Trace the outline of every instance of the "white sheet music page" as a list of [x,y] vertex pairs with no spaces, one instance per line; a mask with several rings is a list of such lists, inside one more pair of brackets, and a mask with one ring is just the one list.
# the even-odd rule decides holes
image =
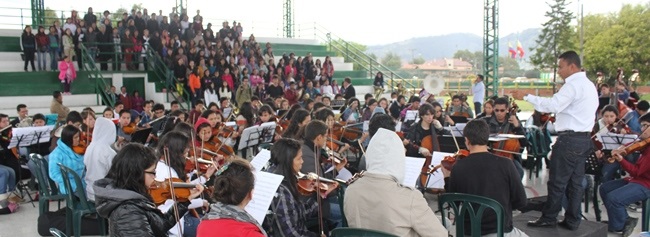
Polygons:
[[263,149],[254,157],[250,163],[255,169],[256,171],[260,172],[265,165],[266,165],[269,160],[271,155],[269,150]]
[[424,158],[406,157],[405,160],[405,176],[402,184],[406,186],[413,187],[415,187],[417,180],[420,175],[422,168],[424,164],[425,160]]
[[283,179],[283,176],[266,172],[254,172],[255,176],[255,182],[252,200],[248,204],[244,209],[261,224],[264,220],[268,210],[270,206],[280,184]]
[[[438,169],[430,175],[429,178],[427,185],[427,188],[431,188],[442,189],[444,188],[444,176],[441,169]],[[442,160],[445,156],[452,156],[453,154],[454,153],[438,152],[437,151],[432,154],[432,158],[431,163],[432,167],[440,164]]]

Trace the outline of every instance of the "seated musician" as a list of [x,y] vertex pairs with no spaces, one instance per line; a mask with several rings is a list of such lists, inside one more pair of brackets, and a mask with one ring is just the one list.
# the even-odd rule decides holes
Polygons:
[[[322,108],[318,110],[316,110],[313,114],[313,119],[321,121],[327,124],[329,131],[327,135],[329,137],[336,140],[341,139],[338,137],[333,135],[333,131],[332,130],[335,123],[335,116],[333,112],[333,111],[328,108]],[[341,154],[350,148],[350,144],[346,143],[342,146],[339,146],[339,150],[335,151]]]
[[[600,111],[601,117],[595,124],[592,132],[592,136],[596,136],[597,134],[604,135],[608,133],[623,134],[627,134],[631,132],[627,126],[628,125],[618,118],[618,109],[613,105],[607,105]],[[602,176],[601,178],[602,182],[613,180],[616,173],[622,167],[617,163],[612,163],[604,162],[601,170],[602,172]],[[625,157],[629,162],[634,163],[638,156],[631,154]],[[594,152],[597,158],[603,158],[604,154],[601,150],[597,150]],[[601,144],[598,145],[602,145],[601,141],[597,141]],[[596,138],[592,139],[596,141]]]
[[477,120],[479,118],[488,117],[492,117],[494,113],[493,108],[494,110],[494,101],[492,100],[487,100],[486,102],[485,100],[483,107],[483,111],[476,116]]
[[202,99],[197,99],[194,105],[194,109],[190,111],[189,116],[189,122],[193,124],[197,121],[204,109],[204,103]]
[[250,163],[242,159],[236,159],[221,168],[218,172],[219,174],[215,177],[213,198],[217,202],[210,205],[210,211],[203,216],[202,220],[197,229],[197,236],[231,236],[262,237],[267,236],[266,233],[259,223],[244,209],[252,199],[255,179]]
[[16,108],[18,116],[15,119],[11,121],[11,126],[14,127],[28,127],[32,125],[32,123],[33,119],[28,116],[28,110],[26,105],[24,104],[18,104]]
[[[321,162],[322,157],[328,157],[324,150],[327,142],[327,136],[328,126],[323,122],[315,119],[305,126],[304,131],[304,140],[301,148],[303,161],[303,165],[300,171],[305,174],[310,173],[315,173],[322,177],[330,179],[334,179],[340,171],[344,168],[347,163],[347,159],[341,156],[338,164],[332,157],[328,161]],[[337,197],[333,191],[323,203],[323,217],[330,219],[333,223],[337,223],[341,221],[340,207]],[[333,166],[335,168],[329,172],[325,172]],[[320,153],[320,157],[316,155]]]
[[448,115],[444,114],[444,112],[441,104],[437,102],[431,102],[433,103],[429,103],[434,107],[435,112],[434,115],[434,120],[435,120],[439,121],[435,124],[440,124],[443,126],[455,126],[455,123],[452,118]]
[[462,96],[460,95],[456,95],[452,96],[452,104],[449,108],[447,115],[452,116],[461,116],[469,118],[473,118],[474,117],[474,113],[472,109],[465,103],[462,100]]
[[361,122],[362,121],[365,121],[363,122],[370,120],[371,117],[375,110],[375,109],[378,105],[378,101],[374,99],[370,98],[366,104],[366,107],[363,113]]
[[397,99],[390,104],[389,109],[388,109],[391,116],[392,117],[396,120],[400,119],[400,113],[405,107],[406,109],[406,100],[404,96],[402,95],[401,95],[397,97]]
[[[155,181],[162,182],[170,178],[178,178],[183,182],[187,182],[195,184],[205,184],[210,176],[216,171],[216,167],[211,166],[204,175],[199,176],[195,179],[191,180],[185,170],[186,160],[186,155],[189,149],[191,142],[190,138],[181,132],[177,131],[173,131],[166,134],[161,139],[157,148],[157,152],[160,157],[155,169]],[[180,222],[181,232],[195,232],[198,225],[197,217],[187,214],[180,218]],[[191,199],[188,208],[191,209],[208,206],[207,201],[199,197]],[[168,199],[157,207],[162,211],[167,212],[171,210],[174,203],[172,199]],[[175,226],[169,230],[170,234],[178,236],[179,228]],[[191,219],[186,222],[184,221],[188,218]]]
[[[71,111],[66,117],[65,121],[65,125],[73,125],[78,128],[80,128],[83,122],[83,119],[80,113],[76,111]],[[51,135],[50,144],[50,149],[49,147],[50,152],[54,150],[57,147],[59,138],[61,137],[61,133],[63,129],[64,126],[60,126],[53,130],[53,131]]]
[[[409,131],[405,133],[405,138],[403,142],[404,146],[406,146],[406,156],[413,157],[424,157],[431,156],[433,151],[440,151],[437,136],[446,133],[439,121],[434,119],[434,114],[437,112],[431,104],[424,104],[419,106],[418,113],[420,120],[411,127]],[[432,135],[433,144],[426,144],[434,149],[431,151],[424,147],[424,144],[421,144],[422,140],[428,135]]]
[[[509,113],[508,99],[502,97],[495,100],[494,111],[494,116],[483,119],[488,123],[490,134],[510,134],[525,135],[525,131],[514,113],[512,114]],[[516,157],[513,161],[517,170],[522,178],[524,173],[523,168],[520,163],[520,159],[517,155],[505,152],[504,153],[505,156]],[[505,141],[497,143],[493,148],[503,150]],[[525,139],[519,139],[520,147],[526,147]],[[511,152],[520,153],[520,150],[508,151]]]
[[[636,149],[641,151],[641,155],[635,164],[634,164],[623,158],[627,154],[633,152],[622,148],[616,149],[612,151],[612,156],[630,176],[623,179],[613,180],[603,183],[599,189],[602,200],[607,210],[608,222],[608,230],[612,232],[623,232],[623,236],[628,236],[633,232],[638,220],[637,218],[629,217],[626,210],[626,206],[636,202],[643,201],[650,198],[650,160],[650,148],[647,146]],[[642,142],[650,137],[650,114],[644,114],[639,119],[641,128],[643,132],[639,135]]]
[[308,111],[303,109],[296,109],[291,116],[289,125],[282,135],[283,138],[291,138],[298,139],[302,140],[302,134],[300,134],[300,128],[307,125],[311,120],[311,118]]
[[[488,152],[488,141],[490,133],[490,129],[484,120],[473,120],[468,122],[463,131],[463,135],[465,138],[465,144],[471,154],[465,158],[457,160],[450,173],[448,188],[448,192],[463,193],[487,197],[495,200],[500,203],[504,210],[505,221],[503,224],[504,236],[528,236],[513,226],[512,217],[512,210],[524,207],[526,204],[526,193],[519,177],[517,170],[513,164],[509,159],[492,154]],[[491,211],[486,211],[483,215],[481,225],[481,235],[485,236],[488,235],[493,236],[496,231],[496,215]],[[471,235],[471,225],[469,219],[469,214],[465,220],[465,235]],[[443,171],[449,172],[443,168]]]
[[17,172],[20,168],[20,164],[13,153],[8,147],[11,140],[10,124],[8,115],[0,113],[0,129],[4,129],[0,133],[0,143],[2,150],[0,153],[0,214],[6,214],[15,212],[18,209],[20,200],[19,198],[9,198],[10,194],[14,191],[17,183]]
[[636,108],[635,109],[628,112],[623,118],[623,120],[627,122],[627,124],[631,131],[635,134],[641,134],[641,129],[639,126],[639,117],[644,114],[647,113],[650,108],[650,104],[645,100],[641,100],[636,104]]
[[407,111],[414,110],[418,110],[420,106],[420,103],[421,101],[419,97],[414,96],[409,99],[409,104],[399,112],[399,120],[401,120],[403,121],[406,115]]
[[[110,120],[105,118],[98,118],[95,123],[95,127],[92,135],[93,139],[86,150],[84,161],[83,161],[86,168],[86,173],[85,182],[88,184],[92,184],[96,181],[103,178],[107,175],[116,152],[111,146],[113,145],[116,139],[116,131],[114,123]],[[87,185],[86,190],[87,198],[93,202],[95,199],[95,193],[92,185]]]
[[[149,192],[149,188],[154,185],[158,158],[153,150],[138,144],[127,144],[115,157],[106,177],[94,183],[94,190],[96,194],[97,211],[99,215],[109,220],[109,232],[114,236],[167,236],[171,228],[177,228],[175,216],[183,216],[188,212],[189,201],[176,203],[177,209],[171,209],[165,213],[155,207],[153,200]],[[204,188],[198,184],[196,189],[192,189],[189,198],[192,199],[199,196]]]
[[404,177],[405,156],[401,149],[395,149],[400,143],[400,138],[391,130],[379,128],[372,138],[366,152],[367,160],[367,170],[363,176],[354,182],[347,188],[344,199],[344,212],[350,227],[378,230],[401,236],[447,236],[447,231],[440,223],[420,192],[414,189],[402,185]]
[[239,131],[233,131],[229,137],[223,137],[224,133],[219,133],[222,127],[217,127],[218,125],[225,126],[223,123],[223,118],[221,113],[222,112],[218,111],[207,110],[202,113],[201,117],[207,119],[208,122],[213,131],[212,134],[213,138],[211,139],[216,142],[215,138],[226,143],[224,144],[232,147],[236,144],[236,139],[239,135]]
[[122,110],[119,114],[119,121],[116,128],[117,130],[117,139],[118,143],[129,142],[130,142],[131,138],[131,136],[135,130],[135,123],[132,123],[131,112],[127,110]]
[[342,108],[341,120],[345,122],[352,123],[356,123],[360,120],[362,115],[360,112],[360,104],[359,100],[355,98],[350,98],[348,102],[344,108]]
[[63,176],[59,167],[58,164],[62,164],[76,172],[83,180],[86,174],[83,155],[74,152],[72,147],[79,146],[80,132],[79,128],[73,125],[65,125],[61,132],[61,137],[57,142],[57,146],[49,155],[48,163],[49,167],[49,176],[58,186],[61,193],[65,194],[69,192],[73,192],[78,188],[85,190],[86,186],[86,182],[82,180],[83,187],[76,187],[76,183],[70,176],[70,181],[72,190],[66,190],[64,185]]
[[305,223],[307,219],[317,216],[318,209],[318,204],[311,199],[302,199],[299,192],[297,176],[303,165],[301,146],[300,142],[296,140],[287,138],[283,138],[274,144],[271,150],[270,166],[267,171],[284,177],[276,193],[270,206],[270,211],[274,214],[273,218],[269,217],[265,218],[263,223],[263,227],[269,236],[302,237],[306,236],[311,237],[319,236],[319,234],[309,231]]
[[[144,102],[144,103],[142,112],[140,114],[141,120],[139,124],[138,123],[138,127],[142,127],[146,128],[150,127],[149,122],[150,122],[154,119],[155,115],[152,111],[154,103],[152,100],[148,100]],[[163,106],[163,110],[164,112],[164,108]]]
[[120,103],[119,101],[117,102],[115,102],[113,114],[114,115],[114,119],[119,119],[120,117],[120,113],[123,109],[124,111],[124,106],[121,101]]
[[110,107],[106,107],[103,111],[102,115],[104,118],[111,119],[111,121],[115,117],[113,109]]
[[[372,138],[380,128],[386,129],[394,132],[396,124],[392,117],[386,114],[378,113],[373,115],[369,123],[368,136],[365,141],[368,141],[368,145]],[[366,159],[365,154],[359,162],[358,170],[366,170]],[[367,146],[364,142],[364,150],[367,150]]]

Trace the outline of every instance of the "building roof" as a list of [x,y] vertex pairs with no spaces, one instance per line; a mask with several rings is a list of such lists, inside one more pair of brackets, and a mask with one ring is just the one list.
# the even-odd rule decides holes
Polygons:
[[444,59],[437,59],[431,60],[419,65],[406,63],[402,65],[402,69],[410,69],[431,70],[464,70],[471,69],[472,65],[468,62],[464,61],[461,59],[451,58],[453,59],[442,58]]

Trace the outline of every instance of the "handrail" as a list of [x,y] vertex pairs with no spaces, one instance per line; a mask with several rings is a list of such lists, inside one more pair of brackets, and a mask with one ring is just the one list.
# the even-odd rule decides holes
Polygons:
[[89,79],[95,79],[95,88],[97,95],[97,104],[101,100],[105,104],[113,108],[116,102],[109,97],[107,91],[112,87],[104,79],[102,74],[97,67],[93,57],[92,58],[84,44],[85,43],[80,43],[79,45],[81,53],[80,57],[81,57],[83,68],[89,73],[88,75]]
[[186,103],[179,103],[180,106],[185,109],[191,109],[191,101],[189,92],[183,86],[181,89],[183,93],[177,96],[171,88],[176,88],[176,83],[179,83],[177,79],[174,76],[172,71],[164,62],[158,53],[150,47],[147,47],[146,55],[147,59],[147,63],[149,63],[149,71],[150,71],[156,74],[157,78],[162,78],[168,95],[170,95],[176,100],[180,102],[181,100]]

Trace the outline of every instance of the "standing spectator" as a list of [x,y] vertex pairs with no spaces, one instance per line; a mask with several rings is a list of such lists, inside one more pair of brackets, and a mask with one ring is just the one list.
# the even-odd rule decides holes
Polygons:
[[139,95],[139,91],[138,90],[134,90],[130,99],[132,109],[138,111],[138,113],[142,113],[145,102],[143,98]]
[[21,36],[21,46],[23,50],[24,58],[24,71],[28,71],[27,67],[29,62],[31,62],[32,71],[35,71],[34,59],[36,50],[36,40],[34,35],[30,26],[26,26],[22,35]]
[[72,32],[76,32],[77,28],[77,24],[73,22],[72,18],[68,18],[67,17],[66,22],[62,28],[65,31],[69,29]]
[[84,22],[89,26],[91,26],[94,22],[96,25],[97,21],[97,17],[93,12],[93,11],[92,7],[89,7],[88,10],[87,14],[84,17]]
[[[74,52],[75,52],[74,56],[74,60],[76,60],[78,65],[78,68],[83,68],[82,59],[81,60],[82,55],[81,52],[80,43],[82,43],[84,39],[84,33],[82,29],[83,28],[77,28],[76,32],[75,33],[72,38],[74,47]],[[71,57],[71,60],[73,60],[73,57]]]
[[37,47],[36,49],[37,53],[37,58],[38,70],[40,71],[47,70],[47,56],[49,44],[49,37],[45,34],[43,26],[39,26],[38,31],[38,32],[35,36],[36,43]]
[[113,53],[112,36],[111,37],[112,32],[107,30],[104,25],[99,25],[99,32],[96,36],[98,45],[99,53],[98,57],[100,64],[100,70],[104,71],[108,71],[108,61],[112,56]]
[[322,66],[321,75],[326,79],[331,82],[331,81],[333,78],[334,69],[333,64],[329,56],[326,56],[325,61]]
[[122,50],[121,37],[119,33],[119,29],[115,28],[114,27],[112,34],[113,51],[112,60],[112,67],[113,71],[117,71],[121,70],[121,62]]
[[343,94],[345,99],[347,100],[356,96],[356,92],[354,87],[351,83],[351,79],[348,77],[347,76],[344,80],[343,85],[341,88],[341,94]]
[[124,59],[127,70],[133,70],[133,48],[135,44],[135,39],[131,34],[131,30],[127,29],[121,41],[122,45],[122,49],[124,50]]
[[[121,93],[119,97],[119,101],[123,104],[123,109],[128,110],[129,110],[133,107],[132,106],[131,100],[127,92],[127,88],[124,86],[122,86],[121,89]],[[118,112],[119,114],[119,111]]]
[[[110,12],[107,10],[106,9],[103,13],[103,15],[100,19],[100,23],[106,26],[107,25],[112,25],[110,17]],[[108,22],[105,21],[108,20]]]
[[64,94],[66,94],[70,95],[70,86],[72,82],[76,79],[76,70],[69,56],[64,56],[63,60],[60,61],[58,67],[60,69],[59,78],[61,82],[64,86]]
[[184,63],[184,59],[182,58],[178,58],[173,70],[174,72],[174,76],[176,80],[176,90],[181,97],[183,94],[184,83],[186,82],[186,74],[187,68]]
[[55,72],[58,68],[57,61],[58,63],[59,54],[61,47],[61,41],[57,31],[55,27],[52,25],[49,29],[48,40],[49,44],[48,49],[50,57],[50,70]]
[[472,88],[472,92],[474,96],[473,99],[474,104],[475,108],[475,114],[478,114],[477,115],[482,112],[481,107],[485,99],[485,86],[483,82],[483,75],[479,74],[476,77],[475,83],[473,87]]
[[246,102],[251,102],[251,100],[253,93],[252,89],[249,84],[249,78],[245,76],[244,76],[242,80],[242,82],[238,89],[236,93],[236,100],[239,106]]
[[202,94],[201,89],[201,81],[199,72],[197,67],[195,67],[190,74],[188,82],[192,104],[194,105],[198,99],[199,99]]
[[[94,61],[97,55],[98,50],[98,46],[97,44],[98,40],[97,38],[97,34],[94,30],[93,27],[88,27],[87,33],[85,33],[84,39],[82,42],[80,39],[80,44],[83,42],[90,56],[90,59]],[[81,58],[81,54],[79,58],[80,60]]]

